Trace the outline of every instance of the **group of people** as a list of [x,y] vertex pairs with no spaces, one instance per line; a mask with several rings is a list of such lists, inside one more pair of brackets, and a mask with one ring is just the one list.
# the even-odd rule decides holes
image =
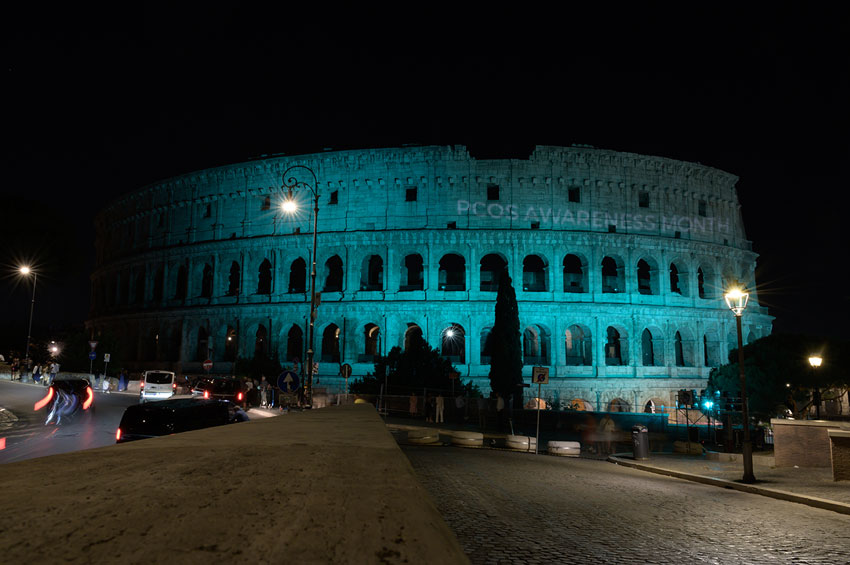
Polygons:
[[[499,430],[503,429],[506,405],[504,398],[497,393],[493,393],[490,399],[485,398],[483,394],[477,399],[476,407],[478,412],[479,427],[483,430],[487,427],[488,412],[493,412],[496,418],[497,425]],[[444,423],[445,398],[439,393],[435,395],[427,395],[424,400],[423,410],[426,423]],[[463,424],[466,419],[466,400],[462,394],[458,394],[454,400],[455,407],[454,412],[455,418],[458,424]],[[412,391],[409,400],[409,413],[412,418],[420,416],[419,397]]]
[[52,383],[59,371],[60,366],[57,362],[34,364],[28,370],[18,358],[14,358],[10,366],[11,380],[19,380],[23,381],[25,376],[33,382],[43,384],[46,386]]

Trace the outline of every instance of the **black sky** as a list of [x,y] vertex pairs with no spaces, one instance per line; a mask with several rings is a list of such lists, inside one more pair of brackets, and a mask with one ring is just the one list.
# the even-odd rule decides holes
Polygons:
[[[749,238],[760,255],[757,274],[761,300],[776,317],[775,330],[848,338],[847,241],[843,228],[847,183],[850,26],[839,8],[801,7],[688,8],[650,3],[627,9],[607,4],[596,12],[568,3],[558,11],[471,9],[432,5],[416,10],[326,6],[316,12],[244,7],[162,10],[135,8],[121,11],[9,12],[3,22],[3,181],[0,196],[0,263],[6,272],[25,258],[41,266],[34,324],[43,335],[85,319],[88,309],[88,275],[93,267],[93,216],[112,198],[167,176],[268,154],[419,144],[466,144],[474,157],[525,157],[535,145],[584,143],[607,149],[663,156],[711,165],[740,176],[738,191]],[[11,277],[0,277],[0,351],[25,338],[29,290]]]

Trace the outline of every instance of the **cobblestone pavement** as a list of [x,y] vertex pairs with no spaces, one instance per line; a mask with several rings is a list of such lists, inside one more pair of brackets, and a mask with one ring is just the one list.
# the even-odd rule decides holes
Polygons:
[[506,563],[846,563],[850,562],[850,516],[736,491],[656,475],[600,461],[527,454],[502,450],[402,445],[404,452],[471,560],[475,564]]

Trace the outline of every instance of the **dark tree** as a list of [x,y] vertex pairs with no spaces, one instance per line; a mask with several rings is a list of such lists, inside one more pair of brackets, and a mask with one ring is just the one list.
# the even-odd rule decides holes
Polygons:
[[491,353],[490,381],[492,390],[500,394],[507,401],[512,395],[522,393],[517,385],[522,384],[522,352],[520,328],[516,296],[511,280],[506,269],[500,276],[495,309],[495,322],[490,334],[488,348]]
[[[835,392],[843,392],[850,384],[847,355],[848,344],[832,340],[798,335],[772,334],[744,346],[744,363],[750,412],[755,417],[765,420],[783,412],[787,407],[798,416],[811,404],[812,394],[815,390],[830,390],[822,396],[827,399]],[[712,370],[708,380],[707,392],[713,395],[718,390],[721,396],[740,397],[740,384],[737,348],[729,353],[730,363]],[[824,358],[823,366],[815,370],[808,363],[809,355],[820,354]]]

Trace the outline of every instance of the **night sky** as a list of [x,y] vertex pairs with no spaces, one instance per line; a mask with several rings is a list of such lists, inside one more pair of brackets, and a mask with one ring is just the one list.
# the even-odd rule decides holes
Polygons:
[[25,345],[30,288],[13,275],[17,264],[30,261],[39,271],[33,336],[44,338],[86,320],[89,304],[89,276],[94,264],[94,214],[113,198],[168,176],[271,154],[421,144],[465,144],[474,157],[527,157],[535,145],[591,144],[596,147],[698,162],[739,175],[738,192],[748,236],[759,256],[757,278],[761,301],[776,318],[773,330],[848,339],[848,242],[844,229],[847,189],[850,26],[839,7],[784,8],[768,4],[726,10],[641,3],[640,9],[608,5],[596,13],[566,2],[560,11],[473,10],[423,4],[419,11],[325,7],[320,11],[273,11],[257,7],[171,11],[11,11],[3,18],[3,170],[0,199],[0,353]]

